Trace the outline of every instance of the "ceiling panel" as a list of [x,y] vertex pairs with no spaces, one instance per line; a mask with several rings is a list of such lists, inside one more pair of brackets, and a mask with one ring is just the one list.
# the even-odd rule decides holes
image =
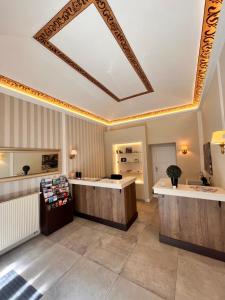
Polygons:
[[[120,118],[175,106],[184,105],[193,101],[204,10],[205,0],[144,0],[140,1],[132,0],[107,0],[127,39],[147,77],[151,82],[154,92],[121,102],[117,102],[106,93],[73,69],[67,64],[35,40],[33,36],[67,4],[68,0],[31,1],[27,0],[1,0],[0,5],[0,10],[2,14],[0,20],[0,56],[1,60],[0,74],[39,90],[45,93],[108,119]],[[51,41],[111,90],[120,97],[125,97],[131,94],[145,91],[145,88],[116,42],[96,8],[91,5],[53,37]],[[220,1],[206,0],[206,2],[215,5]]]
[[146,91],[145,87],[130,64],[99,13],[93,4],[88,7],[88,8],[50,39],[50,42],[57,46],[64,53],[77,63],[96,79],[102,83],[119,98],[124,98],[130,95],[141,93]]

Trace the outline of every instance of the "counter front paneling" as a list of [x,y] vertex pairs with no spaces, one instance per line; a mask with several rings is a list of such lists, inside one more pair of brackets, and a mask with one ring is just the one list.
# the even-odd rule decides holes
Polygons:
[[178,185],[178,189],[173,189],[169,180],[165,179],[162,179],[153,187],[154,193],[159,195],[160,236],[159,237],[160,241],[183,249],[191,251],[214,258],[225,261],[225,192],[223,189],[215,187],[206,187],[182,185]]
[[72,184],[72,190],[74,202],[74,206],[75,214],[79,216],[111,226],[115,227],[122,230],[127,230],[135,220],[137,217],[137,213],[135,185],[135,177],[129,177],[121,180],[117,180],[105,179],[96,181],[94,180],[70,180],[70,184]]

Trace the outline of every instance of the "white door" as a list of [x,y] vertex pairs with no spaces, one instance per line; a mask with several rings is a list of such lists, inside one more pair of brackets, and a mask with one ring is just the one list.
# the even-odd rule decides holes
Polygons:
[[154,185],[160,178],[167,177],[166,173],[166,169],[171,165],[176,165],[176,144],[162,144],[158,145],[152,145],[151,147],[152,157],[153,177]]

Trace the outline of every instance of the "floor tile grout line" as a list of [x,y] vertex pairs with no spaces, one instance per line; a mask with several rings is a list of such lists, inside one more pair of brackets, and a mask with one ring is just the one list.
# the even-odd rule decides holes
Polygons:
[[[82,258],[84,256],[79,257],[76,261],[75,259],[74,263],[67,269],[69,270],[67,270],[55,281],[53,285],[46,290],[43,295],[43,296],[49,291],[53,288],[54,288],[55,285],[61,281],[64,276],[68,273],[69,273],[72,268],[73,268],[76,263],[80,263],[79,262]],[[61,245],[57,243],[58,245],[63,246]]]
[[174,300],[176,300],[176,296],[177,286],[178,277],[179,265],[179,258],[180,254],[179,253],[179,248],[178,250],[177,261],[177,265],[176,278],[175,287],[174,296]]
[[110,299],[107,297],[109,297],[112,290],[116,283],[119,279],[119,278],[120,277],[118,273],[117,276],[115,280],[110,287],[105,298],[105,300],[109,299],[108,300]]

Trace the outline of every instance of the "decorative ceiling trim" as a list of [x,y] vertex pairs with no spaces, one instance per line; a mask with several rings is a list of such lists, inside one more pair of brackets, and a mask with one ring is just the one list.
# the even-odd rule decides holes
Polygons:
[[65,101],[60,100],[47,94],[32,88],[0,74],[0,87],[2,87],[33,98],[39,100],[44,103],[52,105],[64,110],[97,122],[105,125],[109,126],[141,120],[147,119],[152,117],[156,117],[169,114],[174,113],[191,110],[198,107],[192,104],[189,104],[157,110],[144,113],[119,119],[109,120],[89,112],[69,103]]
[[[222,6],[223,0],[206,0],[204,14],[201,38],[198,62],[194,95],[192,103],[148,112],[127,117],[110,120],[101,117],[61,100],[57,99],[46,94],[38,91],[18,82],[4,76],[0,74],[0,86],[34,98],[78,115],[108,126],[112,126],[125,123],[144,120],[149,118],[158,117],[170,114],[198,109],[201,99],[202,93],[210,56],[212,49],[220,13]],[[53,36],[55,33],[61,21],[59,19],[51,31],[45,31],[49,36]],[[69,14],[75,14],[68,8],[67,12],[64,16],[66,24],[67,20]],[[83,0],[82,3],[89,3],[92,1],[87,1]],[[71,1],[77,3],[82,1]]]
[[[126,100],[140,96],[146,94],[153,92],[153,89],[137,58],[134,53],[119,24],[111,8],[106,0],[71,0],[45,25],[34,35],[34,38],[50,51],[91,82],[111,97],[118,102]],[[128,61],[131,65],[141,81],[144,85],[147,91],[121,98],[118,97],[106,87],[70,58],[52,43],[50,41],[51,38],[61,30],[70,22],[88,7],[90,4],[94,4],[96,8],[102,17],[115,39],[125,55]]]
[[108,120],[105,119],[99,116],[82,109],[69,103],[50,96],[47,94],[32,88],[7,77],[0,75],[0,86],[4,88],[8,89],[33,98],[45,103],[50,104],[64,110],[74,113],[78,115],[106,125],[108,125]]
[[202,32],[201,36],[199,53],[197,69],[195,85],[193,104],[200,104],[202,94],[203,90],[209,62],[210,57],[213,46],[215,36],[219,19],[220,12],[222,7],[223,0],[206,0],[205,5],[203,21]]

